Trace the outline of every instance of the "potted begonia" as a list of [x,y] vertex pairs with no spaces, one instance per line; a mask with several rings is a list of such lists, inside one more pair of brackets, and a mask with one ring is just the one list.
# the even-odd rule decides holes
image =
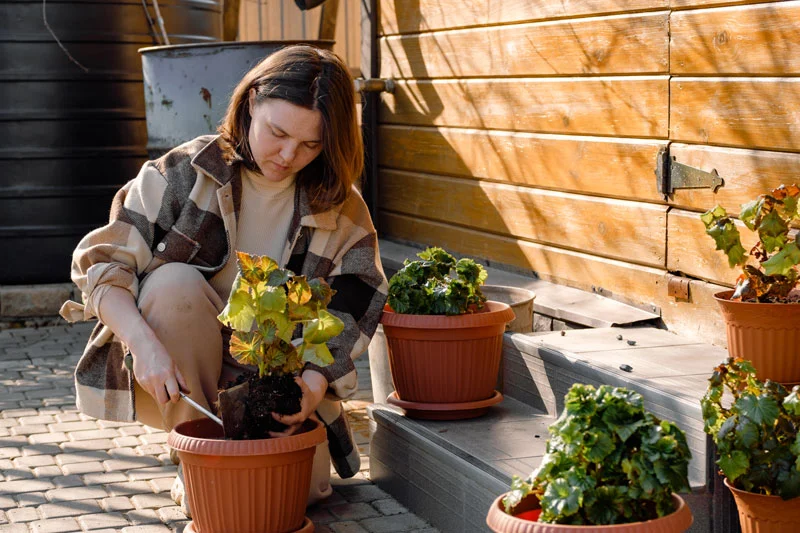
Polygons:
[[734,290],[720,292],[714,296],[721,307],[726,326],[728,349],[731,356],[745,358],[752,362],[760,379],[769,379],[783,383],[800,383],[800,359],[796,346],[800,338],[800,293],[797,289],[800,282],[800,249],[797,233],[790,228],[799,221],[798,202],[800,198],[800,187],[782,185],[742,206],[739,219],[747,229],[755,233],[758,242],[748,251],[744,248],[734,219],[719,205],[701,215],[707,234],[713,238],[717,248],[726,254],[730,267],[741,270]]
[[596,388],[590,385],[574,384],[566,395],[563,413],[549,429],[551,435],[541,465],[525,480],[514,475],[510,491],[497,498],[489,509],[486,522],[495,533],[619,532],[628,533],[654,531],[668,533],[686,531],[694,521],[689,508],[677,492],[688,491],[688,464],[691,456],[684,432],[673,423],[661,420],[645,409],[642,396],[637,392],[605,385]]
[[514,313],[507,304],[486,300],[480,289],[487,277],[486,269],[470,258],[457,259],[442,248],[430,247],[418,254],[418,260],[405,260],[404,266],[390,279],[388,301],[381,320],[388,347],[388,356],[395,392],[389,395],[388,401],[405,409],[409,416],[421,418],[452,419],[475,417],[485,413],[489,406],[501,400],[502,396],[495,388],[500,365],[505,325],[514,319]]
[[269,431],[280,431],[286,427],[272,417],[272,413],[291,414],[299,412],[302,392],[295,379],[307,361],[325,367],[334,361],[325,342],[341,332],[344,326],[341,320],[326,310],[334,292],[323,279],[308,280],[278,266],[273,259],[238,252],[239,274],[235,280],[226,306],[219,316],[220,321],[232,328],[230,354],[238,361],[253,368],[220,392],[220,409],[225,431],[209,419],[194,420],[177,425],[170,434],[168,442],[179,454],[195,530],[205,532],[253,531],[266,532],[312,531],[314,526],[304,516],[308,498],[315,447],[326,440],[326,430],[318,420],[308,419],[300,431],[292,435],[270,438]]

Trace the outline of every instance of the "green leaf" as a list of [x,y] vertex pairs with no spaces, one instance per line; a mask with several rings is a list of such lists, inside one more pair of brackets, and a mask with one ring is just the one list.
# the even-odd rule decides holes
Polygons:
[[304,349],[302,353],[302,360],[305,362],[309,362],[318,366],[323,367],[330,365],[334,362],[334,358],[326,344],[322,343],[320,344],[304,344]]
[[[754,222],[758,215],[763,203],[763,199],[760,198],[742,205],[739,219],[752,231],[755,231],[755,227]],[[725,216],[724,209],[722,216]]]
[[784,399],[783,404],[784,407],[787,411],[795,416],[800,416],[800,396],[798,393],[799,388],[794,388],[790,394]]
[[758,426],[747,417],[742,417],[741,419],[735,427],[734,436],[735,442],[738,447],[747,448],[752,448],[758,444],[760,436]]
[[758,396],[751,394],[747,394],[742,396],[735,401],[734,406],[741,415],[750,419],[757,424],[772,425],[780,414],[780,410],[776,401],[765,393]]
[[[230,296],[228,302],[223,310],[218,316],[218,320],[235,330],[247,332],[251,330],[255,316],[255,307],[248,292],[240,290],[235,290]],[[238,287],[235,283],[234,287]]]
[[736,450],[730,454],[722,455],[721,454],[717,462],[724,474],[730,482],[733,482],[742,475],[746,473],[750,465],[749,458],[745,452]]
[[768,276],[784,276],[788,275],[795,265],[800,264],[800,250],[796,242],[792,242],[787,244],[784,248],[775,254],[766,261],[762,263],[764,268],[764,273]]
[[555,515],[568,516],[577,513],[581,505],[583,498],[583,491],[576,487],[572,486],[564,479],[556,479],[548,485],[541,499],[541,508]]
[[320,310],[318,314],[318,318],[311,320],[304,329],[303,334],[303,338],[305,342],[315,344],[322,343],[339,334],[344,330],[344,323],[336,316],[325,310]]
[[591,462],[598,463],[602,462],[615,448],[615,444],[608,434],[590,430],[587,435],[592,441],[588,443],[588,438],[586,444],[588,451],[585,455],[586,459]]
[[260,334],[256,332],[234,332],[231,336],[229,350],[232,357],[243,364],[258,365],[261,359],[262,349],[262,338]]
[[287,299],[286,290],[282,287],[278,286],[276,287],[266,285],[259,300],[260,310],[268,312],[282,312],[286,309]]
[[518,476],[513,475],[510,490],[503,499],[503,503],[506,513],[512,514],[514,509],[519,503],[524,498],[530,493],[533,486]]
[[759,237],[765,249],[768,253],[781,248],[786,244],[788,235],[788,226],[775,209],[762,218],[758,231]]
[[317,308],[326,308],[329,304],[336,291],[332,290],[329,284],[320,278],[316,278],[308,282],[312,295],[312,301],[317,302]]

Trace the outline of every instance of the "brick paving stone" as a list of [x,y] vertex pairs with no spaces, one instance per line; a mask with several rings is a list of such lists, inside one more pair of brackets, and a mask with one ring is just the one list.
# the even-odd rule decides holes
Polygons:
[[0,525],[0,533],[29,533],[29,530],[26,524],[7,524],[5,525]]
[[38,416],[39,412],[34,409],[11,409],[9,410],[5,410],[2,414],[3,418],[17,418],[33,416]]
[[32,533],[68,533],[82,531],[76,519],[72,518],[59,518],[57,519],[52,519],[36,521],[30,524]]
[[47,503],[47,500],[43,492],[31,492],[31,493],[15,495],[19,507],[32,507]]
[[160,524],[160,520],[157,515],[156,511],[152,509],[141,509],[132,511],[125,514],[128,520],[134,525]]
[[96,422],[88,421],[75,421],[73,422],[54,423],[48,425],[49,429],[54,432],[74,432],[84,430],[96,430],[100,428]]
[[126,447],[137,447],[140,443],[139,439],[135,436],[124,436],[113,439],[114,445],[121,448]]
[[130,481],[132,482],[116,483],[110,483],[105,486],[111,496],[131,496],[136,494],[149,493],[153,492],[151,487],[147,481]]
[[177,466],[170,464],[156,467],[144,468],[128,471],[128,476],[132,481],[141,480],[146,480],[163,477],[173,477],[177,476]]
[[82,479],[78,476],[74,475],[68,475],[53,479],[54,483],[58,489],[73,487],[78,487],[83,485]]
[[28,438],[24,436],[9,436],[5,437],[0,437],[0,447],[17,447],[24,446],[28,444]]
[[168,453],[168,451],[164,445],[160,444],[148,444],[135,447],[136,452],[142,455],[155,455],[157,456],[164,453]]
[[10,509],[5,512],[10,522],[29,522],[41,519],[35,508],[27,507],[23,508]]
[[38,416],[22,417],[18,419],[18,420],[21,425],[25,425],[50,424],[55,422],[54,416],[49,415],[36,415]]
[[171,533],[169,528],[166,526],[160,524],[158,525],[147,525],[135,526],[127,527],[122,529],[121,533]]
[[82,500],[52,503],[41,505],[38,509],[43,518],[55,518],[71,516],[75,516],[99,512],[103,511],[97,501],[92,499]]
[[410,512],[397,501],[391,498],[386,498],[388,499],[372,501],[371,505],[384,515],[393,515],[407,513]]
[[37,434],[50,433],[49,429],[44,425],[24,425],[20,426],[15,426],[11,427],[11,432],[13,435],[26,436]]
[[[138,455],[133,447],[118,447],[108,450],[109,455],[113,458],[120,459],[125,458],[136,457],[140,456]],[[118,439],[113,439],[114,442]]]
[[129,497],[122,496],[118,496],[116,497],[106,498],[100,501],[101,505],[105,510],[107,512],[131,510],[135,508]]
[[120,436],[118,431],[115,429],[98,429],[94,430],[69,432],[67,434],[72,441],[94,440],[101,439],[112,439]]
[[128,526],[129,524],[128,520],[120,513],[103,513],[99,514],[92,514],[83,516],[78,519],[84,530],[97,530],[103,528],[120,528]]
[[158,493],[163,492],[169,492],[171,489],[174,482],[174,477],[166,477],[160,478],[152,479],[148,481],[154,492]]
[[4,511],[0,510],[0,525],[9,523],[9,521]]
[[142,426],[128,426],[120,427],[119,430],[120,433],[125,436],[136,436],[141,435],[146,433]]
[[108,496],[108,494],[102,486],[80,486],[47,491],[45,494],[48,500],[52,502],[70,501],[94,498],[104,498]]
[[92,473],[82,476],[83,483],[86,485],[94,485],[107,484],[117,482],[127,482],[127,477],[124,473],[118,472],[109,472],[105,473]]
[[40,478],[52,477],[61,476],[63,473],[60,467],[53,465],[51,466],[36,467],[33,470],[35,477]]
[[337,486],[336,491],[344,497],[347,501],[352,503],[359,502],[368,502],[376,500],[385,499],[390,497],[388,494],[376,486],[371,484],[359,484],[361,485],[341,486]]
[[107,460],[110,456],[103,450],[95,450],[95,451],[67,453],[56,455],[54,458],[57,464],[64,465],[85,462],[99,462]]
[[77,413],[63,413],[59,411],[59,414],[55,414],[55,419],[59,422],[63,423],[77,421],[82,420]]
[[60,443],[67,440],[66,434],[62,433],[43,433],[31,435],[29,439],[30,443],[37,444]]
[[42,444],[33,444],[25,446],[22,450],[23,456],[46,455],[54,456],[61,453],[61,449],[57,444],[51,443],[44,443]]
[[378,518],[370,518],[359,522],[371,533],[392,533],[412,530],[426,527],[428,524],[415,515],[406,512],[406,514],[391,516],[386,516]]
[[336,520],[336,519],[328,510],[322,509],[316,506],[313,506],[306,510],[306,515],[315,525],[322,524],[326,524]]
[[331,523],[326,526],[335,533],[370,533],[356,522],[348,521],[343,522],[337,522]]
[[91,462],[86,462],[67,464],[62,466],[63,471],[67,474],[72,475],[80,475],[84,474],[106,472],[106,469],[101,462],[93,461]]
[[104,461],[103,464],[107,471],[126,470],[140,469],[148,467],[159,466],[162,464],[157,459],[151,456],[134,456],[123,459],[116,459]]
[[367,503],[346,503],[328,508],[328,510],[338,518],[342,520],[360,520],[366,518],[377,517],[381,514]]
[[34,456],[20,457],[13,460],[14,464],[19,467],[26,467],[47,466],[55,464],[54,457],[47,455],[32,455]]
[[163,432],[153,434],[144,434],[139,437],[141,441],[145,444],[166,444],[169,433]]
[[12,459],[18,457],[22,455],[20,449],[15,447],[4,447],[0,449],[0,459]]
[[[79,452],[104,450],[112,449],[115,447],[111,439],[99,439],[93,440],[71,442],[64,442],[61,447],[65,453],[72,453]],[[63,440],[67,441],[66,436]]]
[[55,486],[50,480],[44,479],[32,479],[30,480],[25,480],[5,482],[0,482],[0,494],[16,494],[28,492],[35,492],[49,490],[55,488]]
[[151,493],[147,494],[140,494],[131,497],[131,500],[137,509],[145,509],[149,508],[156,509],[163,507],[174,505],[173,501],[169,494],[163,493],[156,494]]
[[7,468],[9,469],[4,469],[3,473],[6,481],[15,481],[20,480],[31,479],[35,478],[35,476],[32,469],[24,468]]
[[179,506],[171,505],[173,506],[164,507],[160,508],[157,513],[161,520],[165,523],[171,523],[188,520],[187,518]]
[[5,496],[0,496],[0,509],[4,509],[13,508],[17,507],[17,503],[10,494]]

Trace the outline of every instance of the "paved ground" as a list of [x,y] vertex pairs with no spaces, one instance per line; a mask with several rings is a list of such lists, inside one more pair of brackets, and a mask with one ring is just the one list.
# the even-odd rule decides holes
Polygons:
[[[170,498],[169,492],[176,473],[166,449],[167,434],[136,423],[114,423],[94,419],[76,412],[72,373],[91,328],[91,323],[26,329],[0,330],[0,533],[63,533],[80,531],[138,533],[181,532],[189,521]],[[368,360],[364,357],[359,360],[361,390],[355,399],[346,403],[362,456],[362,471],[354,478],[346,480],[333,479],[335,495],[307,511],[319,533],[391,533],[400,532],[437,533],[431,527],[369,481],[369,435],[365,408],[371,399]]]

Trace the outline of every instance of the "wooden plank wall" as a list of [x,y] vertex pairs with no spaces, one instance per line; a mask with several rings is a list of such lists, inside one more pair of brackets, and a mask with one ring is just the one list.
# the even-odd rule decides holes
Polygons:
[[[240,9],[238,41],[270,40],[297,40],[316,39],[318,35],[321,7],[305,11],[300,10],[293,0],[242,0]],[[337,18],[334,51],[345,60],[354,75],[360,75],[361,17],[359,0],[341,0]],[[261,32],[259,35],[259,6],[261,10]]]
[[[800,155],[800,48],[800,1],[781,2],[693,0],[591,0],[570,3],[539,0],[380,0],[381,76],[397,79],[396,93],[381,97],[379,224],[383,235],[422,244],[434,244],[538,274],[543,278],[587,290],[596,290],[644,307],[657,306],[670,329],[723,344],[724,333],[712,294],[736,278],[705,234],[697,215],[717,202],[733,210],[767,188],[795,178]],[[715,167],[726,183],[719,191],[684,190],[665,200],[656,193],[655,154],[666,145],[678,161],[708,170]],[[683,274],[693,279],[690,301],[677,301],[666,294],[669,274]]]

